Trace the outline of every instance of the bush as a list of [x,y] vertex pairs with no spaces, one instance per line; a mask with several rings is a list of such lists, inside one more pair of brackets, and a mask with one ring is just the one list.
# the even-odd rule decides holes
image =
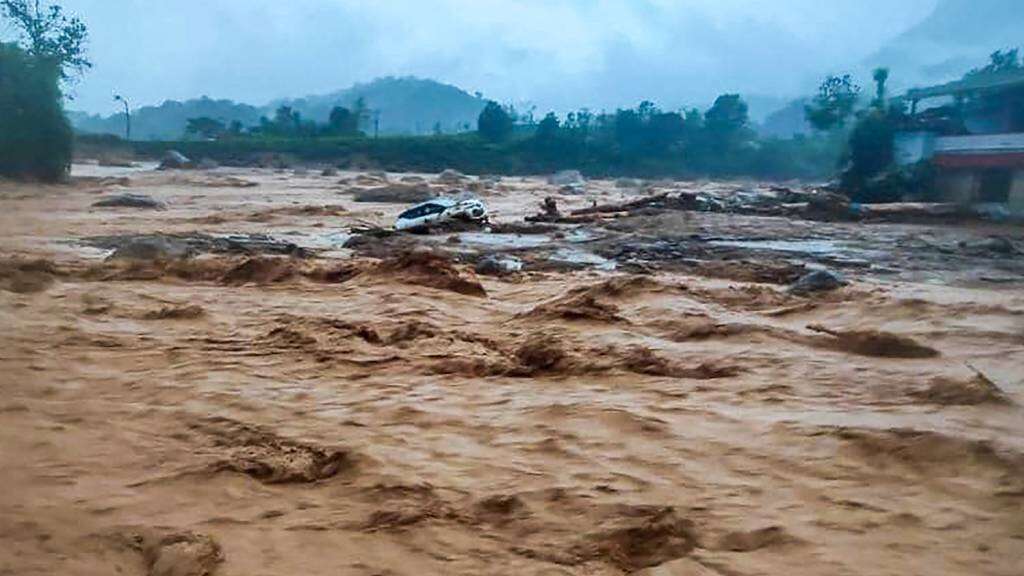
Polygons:
[[59,85],[61,70],[59,65],[49,60],[30,55],[16,45],[0,43],[0,175],[18,178],[29,178],[52,182],[65,179],[69,173],[72,155],[73,132],[63,110],[61,93]]

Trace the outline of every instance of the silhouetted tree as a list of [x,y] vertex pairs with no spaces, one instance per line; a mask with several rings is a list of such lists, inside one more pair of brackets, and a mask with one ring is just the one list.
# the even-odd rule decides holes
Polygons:
[[749,128],[749,117],[748,106],[738,94],[726,94],[718,97],[711,108],[704,114],[704,132],[707,139],[707,143],[712,149],[720,151],[736,147],[754,136]]
[[1009,49],[1005,51],[999,50],[991,54],[989,64],[983,67],[973,69],[966,74],[964,78],[969,78],[974,76],[1001,73],[1021,69],[1022,67],[1018,49]]
[[816,129],[822,131],[829,131],[835,128],[842,128],[853,113],[860,96],[861,88],[854,83],[850,75],[839,76],[830,76],[820,85],[818,93],[810,104],[805,107],[805,112],[808,122]]
[[64,179],[70,170],[73,133],[64,112],[60,82],[83,72],[91,66],[85,55],[84,45],[88,35],[86,27],[78,18],[66,15],[60,6],[38,0],[0,0],[0,14],[18,33],[22,45],[0,43],[0,174],[54,181]]
[[505,108],[493,101],[489,101],[479,116],[478,121],[478,133],[486,140],[497,143],[505,141],[510,137],[513,131],[514,123],[514,119],[511,113]]
[[874,70],[873,77],[876,87],[875,99],[873,103],[874,107],[882,107],[885,103],[887,91],[887,82],[889,78],[889,69],[881,67]]
[[60,79],[67,80],[77,74],[81,74],[93,66],[85,54],[85,44],[88,38],[88,32],[85,25],[79,18],[65,14],[62,7],[54,3],[42,2],[38,0],[0,0],[0,14],[7,17],[18,31],[27,53],[31,56],[51,61],[59,70]]
[[538,125],[534,137],[536,141],[544,143],[551,142],[557,138],[560,128],[560,123],[557,117],[554,113],[548,113],[541,121]]
[[331,111],[327,125],[324,131],[327,135],[342,136],[350,136],[359,134],[359,117],[347,108],[339,106],[335,106]]
[[215,139],[224,135],[228,130],[223,122],[206,116],[197,118],[191,118],[187,120],[186,131],[186,135],[206,139]]

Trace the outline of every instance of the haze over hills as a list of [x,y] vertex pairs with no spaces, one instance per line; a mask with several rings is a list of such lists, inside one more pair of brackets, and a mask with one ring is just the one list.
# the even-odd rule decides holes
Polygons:
[[[1024,0],[940,0],[930,15],[867,58],[854,73],[861,86],[869,87],[872,69],[886,66],[891,72],[889,85],[891,93],[901,93],[911,87],[938,84],[961,78],[967,71],[986,65],[991,54],[998,50],[1024,48]],[[803,116],[803,109],[808,97],[796,99],[768,116],[759,128],[762,135],[787,138],[797,134],[808,134],[812,129]]]
[[424,134],[433,132],[436,125],[443,133],[452,133],[475,128],[478,115],[485,105],[485,100],[480,95],[471,95],[459,88],[434,81],[411,77],[401,78],[390,77],[378,79],[368,83],[355,85],[350,88],[328,94],[275,101],[268,107],[274,109],[281,105],[287,105],[298,111],[306,118],[324,122],[328,119],[332,108],[340,105],[354,110],[358,99],[363,99],[370,111],[379,111],[379,127],[382,134]]
[[[470,94],[456,87],[431,80],[408,77],[403,78],[383,78],[328,94],[276,101],[259,107],[227,100],[216,100],[206,97],[179,102],[170,100],[158,106],[148,106],[132,111],[133,138],[145,140],[169,140],[181,138],[185,131],[188,119],[205,116],[220,120],[226,124],[237,121],[248,127],[258,125],[261,116],[272,117],[279,106],[286,105],[301,113],[303,118],[325,122],[334,106],[343,106],[352,109],[361,97],[369,110],[379,112],[381,134],[430,134],[437,128],[447,134],[475,128],[476,119],[486,102],[479,96]],[[103,116],[71,111],[70,116],[75,128],[80,132],[123,135],[125,126],[123,114]],[[363,129],[373,130],[368,123]]]
[[[859,64],[836,62],[836,68],[809,75],[801,88],[793,88],[762,97],[757,79],[748,77],[734,82],[731,91],[740,90],[750,106],[751,119],[764,126],[764,133],[784,137],[808,129],[799,114],[803,104],[790,104],[796,99],[807,97],[813,92],[813,84],[827,73],[852,72],[863,86],[870,85],[870,71],[879,65],[891,68],[890,90],[898,92],[914,86],[939,83],[958,77],[971,68],[983,65],[992,51],[1024,45],[1024,13],[1019,0],[938,0],[930,15],[897,36]],[[453,85],[409,76],[384,78],[339,91],[298,98],[277,99],[265,105],[242,104],[236,101],[203,98],[140,108],[134,112],[133,136],[142,139],[176,139],[182,137],[188,117],[210,116],[228,123],[236,120],[247,126],[257,125],[261,116],[271,117],[279,105],[290,105],[308,119],[324,121],[335,104],[352,108],[361,96],[368,108],[379,112],[381,134],[431,134],[438,127],[446,134],[473,128],[485,100]],[[72,120],[78,130],[86,132],[122,134],[125,126],[121,115],[98,116],[72,112]],[[692,100],[667,101],[665,91],[643,89],[643,93],[663,109],[673,110],[696,103]],[[711,99],[699,98],[701,110],[710,105]],[[535,111],[539,117],[547,110],[543,105]],[[620,103],[624,106],[634,106],[638,101]],[[546,101],[542,92],[536,95],[539,101]],[[365,124],[363,130],[372,131],[372,124]],[[647,73],[644,82],[652,80],[654,76]],[[663,74],[676,74],[674,69]],[[592,94],[604,94],[606,89]]]
[[985,64],[989,54],[997,50],[1024,46],[1024,3],[1020,0],[940,0],[931,15],[886,45],[864,62],[866,69],[885,65],[892,70],[893,88],[902,89],[917,85],[935,84],[958,78],[968,70]]

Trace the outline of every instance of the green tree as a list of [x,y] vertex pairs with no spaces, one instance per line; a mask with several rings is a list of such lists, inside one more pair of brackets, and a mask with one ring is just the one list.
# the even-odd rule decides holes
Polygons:
[[206,139],[216,139],[221,137],[228,132],[227,126],[221,121],[205,116],[197,118],[191,118],[187,120],[186,135]]
[[504,142],[511,136],[514,126],[514,119],[510,111],[493,101],[488,101],[478,118],[478,132],[485,140],[496,143]]
[[860,98],[861,87],[854,83],[850,75],[841,76],[829,76],[821,85],[817,94],[809,105],[805,106],[805,114],[808,121],[815,129],[825,132],[844,127],[847,121],[851,117]]
[[657,153],[664,153],[676,144],[682,141],[686,132],[685,120],[681,114],[674,112],[657,112],[650,117],[647,124],[648,140],[649,146]]
[[359,117],[349,109],[341,106],[336,106],[331,111],[325,131],[326,134],[336,136],[351,136],[359,134]]
[[45,181],[61,181],[69,174],[72,155],[72,130],[64,114],[59,83],[61,76],[60,69],[54,61],[34,56],[16,45],[0,43],[0,174],[17,178],[33,178]]
[[70,170],[73,133],[64,112],[60,82],[83,72],[92,66],[85,55],[84,45],[88,36],[86,27],[78,18],[66,15],[60,6],[36,0],[0,0],[0,15],[17,30],[22,45],[0,43],[0,174],[54,181],[65,179]]
[[708,144],[713,149],[719,151],[737,147],[754,136],[749,127],[749,113],[748,106],[738,94],[725,94],[717,98],[713,105],[704,115],[704,131],[706,135]]
[[560,128],[560,123],[556,115],[552,112],[547,114],[538,125],[534,137],[535,140],[542,143],[548,143],[553,141],[557,138]]
[[37,0],[0,0],[0,14],[7,17],[18,31],[25,49],[30,56],[48,60],[58,68],[61,80],[67,80],[88,70],[92,65],[85,54],[85,47],[88,37],[87,28],[79,18],[65,14],[61,6]]

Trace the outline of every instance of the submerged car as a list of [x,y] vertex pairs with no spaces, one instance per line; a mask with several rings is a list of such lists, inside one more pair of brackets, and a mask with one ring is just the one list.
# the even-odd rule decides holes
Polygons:
[[398,216],[395,225],[395,230],[412,230],[427,229],[433,226],[456,220],[485,224],[488,219],[488,211],[485,204],[477,198],[469,198],[461,199],[446,197],[440,197],[419,204],[407,210]]

